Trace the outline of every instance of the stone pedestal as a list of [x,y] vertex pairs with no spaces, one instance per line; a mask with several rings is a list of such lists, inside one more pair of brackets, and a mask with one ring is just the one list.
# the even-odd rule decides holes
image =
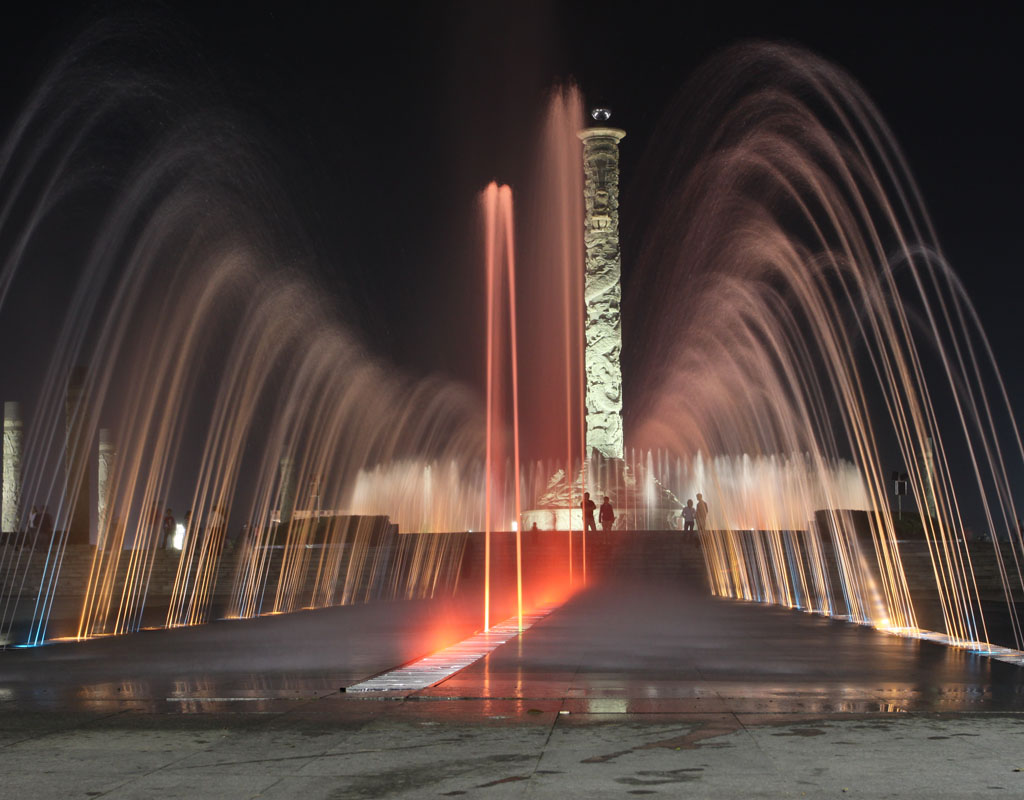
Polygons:
[[538,500],[535,507],[522,513],[522,530],[530,531],[535,523],[539,531],[581,530],[583,522],[581,503],[584,491],[589,491],[594,502],[600,508],[603,496],[609,496],[615,515],[613,530],[674,530],[681,505],[672,493],[654,479],[648,489],[638,484],[637,477],[622,459],[607,459],[595,453],[586,467],[586,477],[581,470],[577,471],[574,479],[570,481],[563,470],[559,470],[549,481],[546,491]]
[[936,471],[933,440],[929,437],[923,439],[923,447],[920,462],[920,469],[923,492],[923,501],[918,499],[919,509],[933,519],[938,519],[935,490],[936,480]]
[[22,463],[22,423],[19,402],[4,402],[3,451],[2,520],[2,532],[8,533],[18,531],[21,519]]

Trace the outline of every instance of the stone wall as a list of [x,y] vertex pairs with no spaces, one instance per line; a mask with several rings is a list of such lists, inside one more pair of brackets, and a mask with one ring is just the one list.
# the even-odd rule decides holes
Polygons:
[[[461,595],[470,603],[481,602],[484,579],[484,534],[453,533],[449,534],[392,534],[375,543],[360,559],[358,574],[350,578],[363,588],[353,594],[362,602],[392,599],[408,591],[410,571],[432,545],[444,542],[447,552],[457,554],[440,570],[429,590],[435,596]],[[588,532],[586,567],[588,584],[629,580],[686,582],[703,592],[709,591],[706,570],[697,536],[680,532]],[[524,592],[527,605],[541,603],[555,588],[568,585],[570,535],[563,532],[526,532],[522,533]],[[23,618],[33,610],[46,558],[45,552],[33,552],[26,568],[29,552],[8,545],[0,548],[0,591],[4,602],[17,607]],[[921,627],[937,630],[944,628],[926,543],[917,541],[900,543],[900,553]],[[491,569],[492,619],[513,614],[516,586],[515,534],[493,532]],[[69,544],[56,589],[55,615],[71,619],[78,613],[96,548]],[[977,585],[987,616],[992,615],[995,626],[1004,625],[1005,599],[992,544],[978,542],[969,545]],[[155,553],[147,603],[147,624],[160,624],[172,593],[179,560],[178,551],[160,550]],[[240,553],[228,548],[220,561],[214,597],[214,616],[224,613],[234,580]],[[577,586],[583,579],[582,533],[572,533],[572,573]],[[271,556],[265,593],[272,597],[284,550],[276,547]],[[318,558],[309,558],[301,584],[311,593],[316,577]],[[128,565],[127,550],[118,578],[122,581]],[[1012,565],[1012,552],[1003,544],[1004,559]],[[835,564],[830,567],[834,587],[838,585]]]

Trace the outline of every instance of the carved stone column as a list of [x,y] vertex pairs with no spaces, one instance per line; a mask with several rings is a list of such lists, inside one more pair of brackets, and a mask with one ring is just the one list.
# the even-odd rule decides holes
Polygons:
[[284,456],[280,461],[280,492],[279,513],[281,526],[283,527],[290,523],[294,512],[296,493],[296,479],[293,458]]
[[99,543],[111,533],[108,528],[110,509],[111,478],[113,471],[113,463],[115,456],[114,447],[109,429],[100,429],[99,435],[97,483],[98,493],[97,538]]
[[619,142],[626,134],[623,130],[605,127],[592,127],[578,133],[583,143],[585,216],[585,297],[586,447],[588,456],[596,451],[606,458],[622,459],[624,455],[622,415],[621,340],[621,265],[618,222]]
[[3,442],[3,471],[2,502],[2,532],[10,533],[19,530],[21,511],[22,470],[22,424],[19,402],[4,402]]
[[75,366],[72,371],[67,385],[66,406],[66,440],[65,459],[67,518],[67,543],[88,545],[90,541],[90,519],[91,515],[89,463],[90,459],[88,399],[85,394],[86,370],[81,366]]

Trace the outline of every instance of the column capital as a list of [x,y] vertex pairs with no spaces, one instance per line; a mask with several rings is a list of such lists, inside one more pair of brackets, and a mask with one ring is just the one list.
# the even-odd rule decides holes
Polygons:
[[610,139],[617,143],[626,136],[626,132],[622,129],[607,127],[596,126],[580,130],[577,134],[580,139],[585,143],[592,140],[603,139]]

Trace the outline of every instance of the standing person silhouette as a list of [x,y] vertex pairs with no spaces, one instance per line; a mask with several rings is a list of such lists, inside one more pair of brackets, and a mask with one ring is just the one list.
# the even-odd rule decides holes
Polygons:
[[162,533],[163,539],[160,546],[166,549],[173,549],[173,545],[176,526],[176,519],[171,508],[168,506],[162,520]]
[[701,493],[697,493],[696,498],[697,498],[696,511],[695,513],[697,528],[700,533],[704,533],[707,529],[707,519],[709,511],[709,505],[704,501]]
[[611,531],[615,517],[613,507],[608,496],[604,496],[602,504],[600,508],[599,517],[603,531]]
[[696,510],[694,507],[692,499],[688,499],[686,506],[682,509],[681,516],[683,523],[683,531],[693,532],[696,515]]
[[594,516],[596,505],[590,498],[590,493],[585,491],[581,504],[581,508],[583,512],[583,523],[584,531],[589,530],[596,532],[597,528]]

